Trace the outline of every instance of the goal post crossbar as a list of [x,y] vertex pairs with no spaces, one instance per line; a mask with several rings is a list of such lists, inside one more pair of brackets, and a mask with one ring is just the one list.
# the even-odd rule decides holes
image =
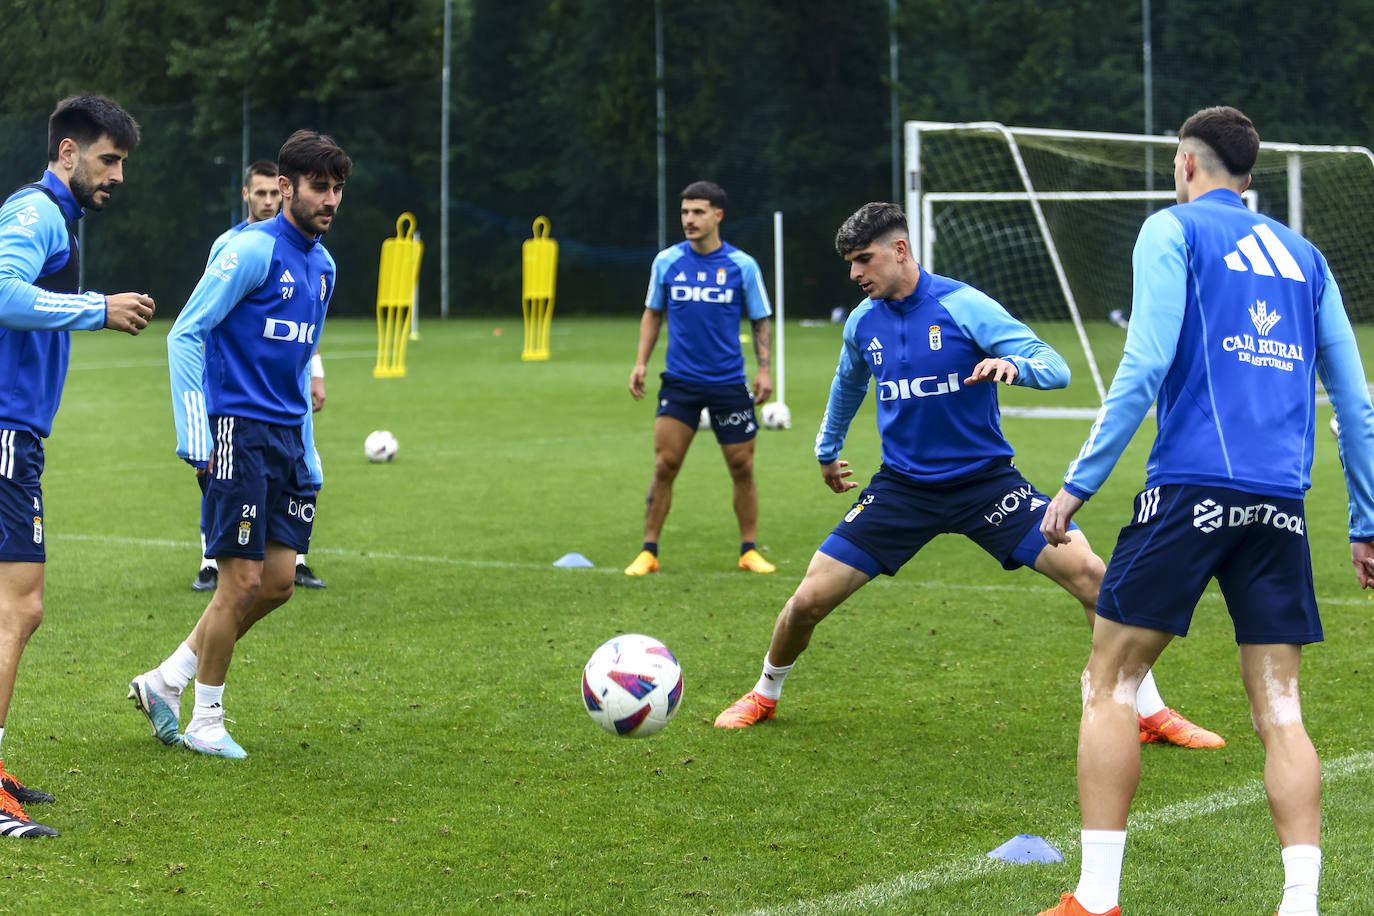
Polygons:
[[[1129,260],[1123,258],[1144,214],[1174,202],[1170,158],[1179,140],[1174,136],[1015,127],[991,121],[946,122],[908,121],[905,125],[905,198],[913,244],[923,263],[936,270],[936,227],[954,233],[939,246],[941,264],[952,255],[955,265],[946,269],[974,283],[992,269],[988,282],[1034,283],[1024,305],[1046,317],[1046,307],[1072,320],[1100,403],[1106,393],[1064,257],[1072,259],[1074,284],[1082,283],[1089,303],[1129,299]],[[1293,230],[1304,233],[1304,209],[1319,235],[1313,238],[1327,251],[1320,234],[1338,228],[1337,247],[1362,228],[1350,222],[1341,192],[1343,179],[1374,187],[1374,152],[1362,146],[1296,144],[1262,141],[1254,178],[1270,209],[1277,207]],[[1350,273],[1374,274],[1361,265],[1374,263],[1366,254],[1340,254]],[[1359,276],[1363,296],[1346,298],[1374,301],[1373,277]],[[1097,258],[1096,276],[1084,283],[1084,258]],[[1246,205],[1257,211],[1259,198],[1253,188],[1244,195]],[[1101,227],[1110,228],[1111,246],[1101,246]],[[1104,273],[1100,266],[1120,262],[1120,270]],[[1309,200],[1304,201],[1304,184],[1314,181]],[[1021,295],[1002,299],[1015,309]],[[1132,213],[1130,202],[1140,202],[1146,209]]]
[[[1044,243],[1053,269],[1065,295],[1072,322],[1086,357],[1090,374],[1097,392],[1099,402],[1105,401],[1106,389],[1084,326],[1078,306],[1068,282],[1059,253],[1024,161],[1014,133],[1005,126],[992,121],[969,126],[999,133],[1006,141]],[[906,130],[909,169],[914,166],[919,198],[919,128],[914,125],[922,122],[909,122]],[[919,212],[920,207],[913,207],[909,187],[907,213]]]

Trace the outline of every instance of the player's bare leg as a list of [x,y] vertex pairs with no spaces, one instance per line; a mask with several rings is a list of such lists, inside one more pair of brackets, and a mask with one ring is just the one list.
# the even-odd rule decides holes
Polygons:
[[1135,696],[1141,679],[1173,636],[1169,633],[1126,625],[1100,617],[1093,628],[1093,648],[1081,681],[1083,702],[1078,749],[1078,785],[1084,829],[1125,830],[1127,813],[1139,780],[1140,762]]
[[[722,452],[732,481],[733,493],[733,507],[737,518],[742,545],[754,545],[757,539],[758,505],[758,494],[753,469],[755,440],[750,440],[743,442],[722,444]],[[745,546],[742,550],[738,565],[742,569],[760,573],[772,573],[776,568],[762,556],[754,546]]]
[[1242,677],[1250,702],[1253,723],[1266,751],[1264,779],[1272,816],[1281,846],[1300,844],[1318,845],[1320,830],[1320,767],[1317,754],[1303,724],[1299,688],[1300,646],[1240,644],[1239,652]]
[[1302,720],[1299,680],[1301,646],[1293,644],[1264,645],[1240,644],[1239,652],[1242,677],[1251,705],[1252,720],[1265,749],[1264,781],[1272,818],[1280,842],[1285,873],[1284,893],[1280,909],[1284,912],[1316,912],[1321,866],[1320,832],[1321,820],[1321,776],[1319,760]]
[[[657,416],[654,425],[654,442],[655,460],[653,474],[647,490],[645,504],[644,537],[645,544],[657,545],[671,504],[673,483],[681,469],[687,451],[696,432],[696,428],[670,416]],[[657,570],[658,564],[655,551],[645,547],[625,571],[626,575],[643,575]]]
[[[36,562],[0,562],[0,735],[3,731],[12,697],[20,660],[27,643],[42,621],[43,613],[44,564]],[[56,836],[59,831],[32,821],[20,805],[54,801],[49,793],[27,787],[9,775],[0,760],[0,836],[13,837]]]
[[225,730],[222,698],[225,680],[236,641],[257,622],[289,599],[294,588],[295,550],[279,543],[268,542],[264,561],[228,557],[220,558],[220,582],[214,596],[187,641],[197,660],[195,712],[183,738],[184,744],[191,749],[216,756],[241,757],[247,755]]
[[[1098,595],[1105,570],[1104,562],[1093,552],[1082,530],[1070,530],[1068,544],[1045,547],[1036,559],[1035,569],[1057,583],[1077,599],[1083,606],[1090,628],[1094,626],[1097,618],[1095,611]],[[1138,740],[1142,743],[1160,742],[1191,748],[1217,748],[1226,745],[1222,737],[1193,723],[1165,704],[1159,693],[1152,672],[1146,671],[1137,696]]]
[[1135,698],[1142,677],[1172,638],[1172,634],[1123,624],[1103,618],[1098,620],[1093,631],[1093,648],[1081,681],[1083,702],[1077,757],[1078,789],[1082,822],[1080,880],[1072,894],[1065,894],[1058,905],[1040,914],[1094,913],[1120,915],[1118,902],[1128,811],[1139,783],[1140,759]]
[[818,551],[813,556],[804,579],[777,617],[763,672],[756,687],[722,712],[714,722],[717,727],[739,728],[772,718],[785,676],[808,645],[815,627],[832,611],[871,578],[865,573]]
[[20,659],[29,639],[41,623],[43,614],[44,563],[0,562],[0,729],[4,724],[12,697]]

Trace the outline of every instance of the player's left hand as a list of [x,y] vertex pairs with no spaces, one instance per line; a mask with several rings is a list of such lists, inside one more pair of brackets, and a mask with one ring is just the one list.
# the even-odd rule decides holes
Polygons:
[[1042,519],[1041,532],[1049,546],[1058,546],[1069,543],[1068,527],[1073,515],[1085,503],[1062,487],[1052,499]]
[[757,371],[754,381],[753,388],[755,396],[754,402],[756,406],[764,404],[772,394],[773,390],[771,379],[771,370],[767,367],[760,367]]
[[122,331],[135,336],[147,326],[155,310],[154,300],[146,294],[128,292],[105,296],[106,314],[105,328]]
[[1356,541],[1351,543],[1351,551],[1352,559],[1361,588],[1365,589],[1374,587],[1374,542],[1364,542]]
[[317,412],[321,410],[324,405],[326,398],[326,394],[324,380],[322,377],[311,377],[310,382],[310,393],[312,412]]
[[1013,383],[1019,373],[1015,364],[1007,360],[996,358],[987,358],[978,363],[974,368],[970,376],[963,380],[963,385],[972,385],[984,381],[1002,382],[1009,385]]

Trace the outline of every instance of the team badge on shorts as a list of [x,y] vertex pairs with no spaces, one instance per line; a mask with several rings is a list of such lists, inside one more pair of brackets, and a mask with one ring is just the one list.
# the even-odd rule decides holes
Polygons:
[[43,521],[41,516],[33,516],[33,543],[42,545],[43,541]]
[[931,325],[929,328],[929,349],[936,352],[942,348],[942,340],[940,327],[937,325]]
[[240,522],[237,539],[240,546],[246,546],[249,544],[251,532],[251,522],[246,520]]
[[844,522],[851,522],[862,512],[865,507],[873,502],[874,496],[871,494],[866,496],[854,505],[848,513],[844,517]]

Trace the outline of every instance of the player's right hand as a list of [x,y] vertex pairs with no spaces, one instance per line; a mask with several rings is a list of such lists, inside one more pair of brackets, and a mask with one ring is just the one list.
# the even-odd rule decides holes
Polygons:
[[838,460],[821,466],[821,472],[825,483],[834,493],[842,493],[859,486],[858,482],[847,480],[852,474],[848,460]]
[[1042,519],[1040,529],[1047,543],[1052,547],[1069,543],[1068,526],[1073,516],[1085,502],[1062,487],[1052,499]]
[[642,364],[638,364],[633,367],[629,379],[629,390],[633,398],[637,400],[641,399],[645,393],[645,382],[647,371],[646,365]]
[[147,326],[155,308],[154,299],[144,294],[128,292],[105,296],[106,312],[106,328],[122,331],[135,336]]

